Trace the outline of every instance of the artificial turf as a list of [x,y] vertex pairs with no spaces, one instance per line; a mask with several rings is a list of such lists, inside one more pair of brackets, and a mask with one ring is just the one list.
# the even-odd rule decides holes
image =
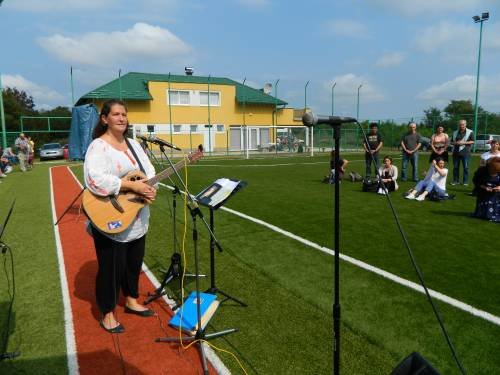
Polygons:
[[[332,349],[333,257],[251,222],[219,209],[215,214],[215,233],[224,251],[215,253],[216,286],[250,306],[242,307],[232,301],[224,302],[211,321],[208,332],[234,327],[240,331],[211,342],[237,354],[249,374],[332,373]],[[30,373],[66,373],[62,308],[49,200],[47,165],[38,165],[32,172],[11,174],[0,186],[1,214],[5,215],[10,198],[17,196],[15,213],[3,239],[13,248],[16,264],[16,298],[9,350],[22,350],[22,356],[11,362],[0,362],[0,372],[14,368]],[[418,351],[443,374],[459,373],[428,303],[423,295],[347,263],[341,262],[341,300],[342,314],[341,371],[350,374],[388,374],[409,352]],[[500,256],[493,240],[499,225],[467,217],[474,207],[474,199],[466,194],[470,189],[463,187],[448,187],[457,199],[444,202],[418,202],[404,200],[401,193],[413,184],[401,183],[400,191],[391,195],[406,236],[430,288],[499,316],[500,304],[496,291],[500,274]],[[268,222],[328,248],[333,248],[333,186],[319,182],[328,171],[327,156],[293,157],[249,160],[208,158],[189,168],[188,187],[195,194],[220,176],[244,180],[249,184],[227,202],[227,207]],[[360,184],[343,181],[341,185],[341,252],[410,280],[417,281],[385,197],[362,192]],[[443,303],[436,303],[465,369],[472,374],[500,373],[500,327]],[[168,267],[173,249],[172,224],[172,193],[162,187],[153,207],[145,261],[161,280],[160,268]],[[201,220],[197,220],[201,272],[206,274],[210,271],[208,234]],[[194,271],[191,217],[187,215],[186,247],[188,271]],[[351,161],[350,170],[364,171],[362,154],[343,155]],[[184,218],[183,205],[178,200],[177,237],[182,243]],[[0,324],[5,322],[4,313],[8,298],[5,287],[0,290]],[[235,361],[221,352],[221,357],[234,373],[242,373]],[[178,298],[178,282],[168,284],[169,293]],[[202,289],[208,288],[210,281],[209,277],[201,279]],[[187,279],[186,291],[194,289],[194,281]],[[422,171],[427,156],[422,155],[420,163]],[[81,167],[74,167],[74,171],[81,176]],[[478,164],[475,158],[470,171]],[[208,219],[208,210],[202,209]]]

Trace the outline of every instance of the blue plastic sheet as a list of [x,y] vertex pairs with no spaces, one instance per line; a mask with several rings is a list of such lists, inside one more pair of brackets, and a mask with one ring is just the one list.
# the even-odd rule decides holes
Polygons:
[[99,119],[98,108],[92,104],[80,105],[82,106],[73,107],[69,142],[69,158],[72,160],[84,160],[86,151],[92,140],[92,132]]

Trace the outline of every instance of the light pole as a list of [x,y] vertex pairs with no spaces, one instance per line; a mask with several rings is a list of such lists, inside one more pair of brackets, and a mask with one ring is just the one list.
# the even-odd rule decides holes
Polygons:
[[337,83],[335,82],[334,82],[331,89],[331,114],[333,117],[334,113],[334,90]]
[[[3,90],[1,80],[1,73],[0,76],[0,113],[1,119],[2,139],[2,145],[4,150],[7,146],[6,134],[5,119],[4,109],[3,102]],[[0,3],[1,5],[1,0]]]
[[277,101],[278,101],[277,94],[278,84],[280,80],[279,78],[278,78],[275,83],[274,88],[275,86],[275,114],[274,118],[275,134],[275,152],[277,155],[278,151],[278,146],[277,127],[278,118]]
[[[480,23],[480,35],[479,39],[478,60],[477,69],[476,86],[475,99],[474,120],[474,134],[476,138],[477,136],[478,114],[478,105],[479,83],[480,68],[481,54],[482,38],[483,22],[489,19],[489,12],[483,12],[481,16],[476,15],[472,17],[475,23]],[[473,145],[473,153],[475,150],[475,142]]]
[[[7,146],[6,136],[5,119],[3,101],[3,90],[1,82],[1,73],[0,76],[0,114],[1,118],[2,138],[2,145],[4,150]],[[0,7],[3,1],[4,0],[0,0]]]
[[[360,93],[360,89],[361,89],[363,85],[361,83],[358,87],[357,92],[357,113],[356,120],[359,121],[359,111]],[[356,142],[358,141],[359,137],[359,127],[360,126],[356,127]]]
[[357,115],[356,119],[359,121],[359,110],[360,94],[360,89],[361,89],[363,85],[361,83],[358,87],[357,92]]

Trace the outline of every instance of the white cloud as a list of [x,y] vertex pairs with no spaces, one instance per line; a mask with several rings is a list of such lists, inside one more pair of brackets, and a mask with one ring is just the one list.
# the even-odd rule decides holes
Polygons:
[[360,96],[364,102],[374,102],[383,100],[384,96],[379,88],[374,86],[367,77],[360,76],[350,73],[344,75],[335,77],[333,80],[324,83],[324,88],[331,92],[332,86],[336,82],[335,91],[335,97],[353,97],[357,96],[357,91],[359,86],[362,85],[360,92]]
[[[439,84],[433,85],[418,94],[417,99],[428,101],[435,105],[440,106],[446,105],[452,100],[463,100],[471,99],[474,103],[475,97],[476,81],[476,77],[472,75],[463,75]],[[480,76],[479,99],[479,104],[484,107],[487,106],[495,108],[500,102],[500,75],[494,76]]]
[[355,38],[365,38],[369,37],[368,31],[365,25],[359,22],[353,20],[345,19],[339,19],[335,20],[332,20],[326,23],[325,23],[324,27],[327,32],[339,36],[343,36]]
[[386,68],[400,65],[403,61],[405,57],[403,53],[399,52],[391,52],[382,56],[377,60],[375,65],[378,67]]
[[[453,24],[447,21],[443,21],[438,24],[426,27],[414,37],[413,42],[416,48],[426,53],[433,53],[438,52],[442,61],[451,62],[469,63],[477,61],[477,55],[479,31],[477,26],[472,23],[468,25],[462,24]],[[500,35],[500,24],[497,23],[487,24],[488,29],[483,30],[483,53],[495,53],[500,52],[500,40],[497,35]]]
[[39,45],[62,61],[73,64],[108,67],[113,65],[122,66],[128,62],[133,61],[141,62],[154,59],[157,63],[171,62],[188,56],[192,52],[191,47],[167,29],[143,23],[136,23],[132,28],[125,31],[114,31],[109,33],[99,32],[92,32],[76,37],[71,37],[58,34],[47,37],[38,38]]
[[47,87],[39,85],[31,81],[20,75],[2,75],[2,83],[4,87],[16,88],[19,90],[25,91],[28,95],[32,96],[38,109],[46,109],[61,105],[69,105],[69,103],[65,104],[66,100],[61,94]]
[[385,8],[407,16],[412,16],[434,14],[434,15],[446,12],[453,12],[455,13],[469,11],[474,11],[478,9],[487,9],[489,5],[494,5],[496,0],[417,0],[372,0],[371,4]]
[[16,10],[34,12],[38,13],[39,12],[68,12],[82,10],[97,10],[110,7],[114,5],[119,5],[118,0],[63,0],[63,5],[61,0],[15,0],[13,1],[6,1],[5,6]]

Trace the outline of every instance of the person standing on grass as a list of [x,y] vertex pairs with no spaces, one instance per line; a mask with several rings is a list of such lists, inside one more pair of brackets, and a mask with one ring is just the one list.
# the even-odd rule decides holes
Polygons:
[[417,182],[418,168],[418,152],[421,147],[421,139],[420,135],[416,132],[417,126],[415,122],[411,122],[408,126],[409,129],[407,134],[403,136],[401,141],[402,153],[402,161],[401,180],[406,182],[407,178],[407,169],[408,161],[410,161],[412,168],[412,178],[414,182]]
[[29,156],[29,143],[24,133],[20,133],[18,138],[15,141],[15,145],[18,151],[17,157],[18,157],[20,169],[23,172],[25,172]]
[[[131,191],[151,202],[156,198],[156,188],[145,183],[145,180],[130,181],[124,177],[129,172],[143,169],[148,178],[154,177],[155,169],[140,146],[135,140],[126,138],[128,126],[126,105],[122,101],[115,99],[104,102],[98,122],[93,133],[93,140],[86,153],[84,165],[84,177],[86,186],[90,192],[98,196],[115,196],[124,191]],[[109,333],[123,333],[125,328],[117,320],[114,313],[120,289],[126,297],[125,313],[135,314],[144,317],[154,316],[154,311],[146,308],[138,302],[138,285],[145,249],[145,240],[149,222],[149,208],[146,204],[139,212],[134,221],[125,231],[113,235],[102,232],[90,223],[90,230],[93,237],[97,255],[98,269],[96,280],[96,295],[97,303],[102,315],[100,326]]]
[[371,166],[373,160],[374,166],[375,174],[378,167],[378,161],[379,151],[383,145],[382,137],[378,133],[378,124],[373,121],[370,125],[370,132],[367,136],[363,143],[363,145],[365,152],[365,177],[368,179],[371,175]]
[[458,129],[453,132],[451,141],[454,146],[452,155],[453,159],[453,180],[451,185],[455,185],[459,184],[459,175],[460,163],[462,163],[463,169],[463,185],[467,187],[468,183],[469,163],[471,155],[471,147],[475,140],[474,134],[472,130],[467,128],[467,122],[463,118],[459,123]]
[[436,128],[436,133],[432,135],[431,140],[430,147],[431,145],[432,152],[430,156],[429,163],[430,163],[434,160],[439,157],[448,162],[449,157],[448,156],[448,151],[449,139],[448,134],[445,133],[443,125],[438,125],[437,130]]
[[433,160],[427,173],[424,180],[419,181],[415,188],[411,189],[409,193],[405,198],[408,199],[414,199],[418,201],[423,201],[427,195],[435,191],[440,199],[444,199],[447,195],[446,190],[446,181],[448,170],[445,166],[445,160],[438,158]]
[[33,167],[34,158],[35,150],[35,144],[31,137],[29,136],[27,136],[27,138],[29,146],[28,166],[31,170]]

